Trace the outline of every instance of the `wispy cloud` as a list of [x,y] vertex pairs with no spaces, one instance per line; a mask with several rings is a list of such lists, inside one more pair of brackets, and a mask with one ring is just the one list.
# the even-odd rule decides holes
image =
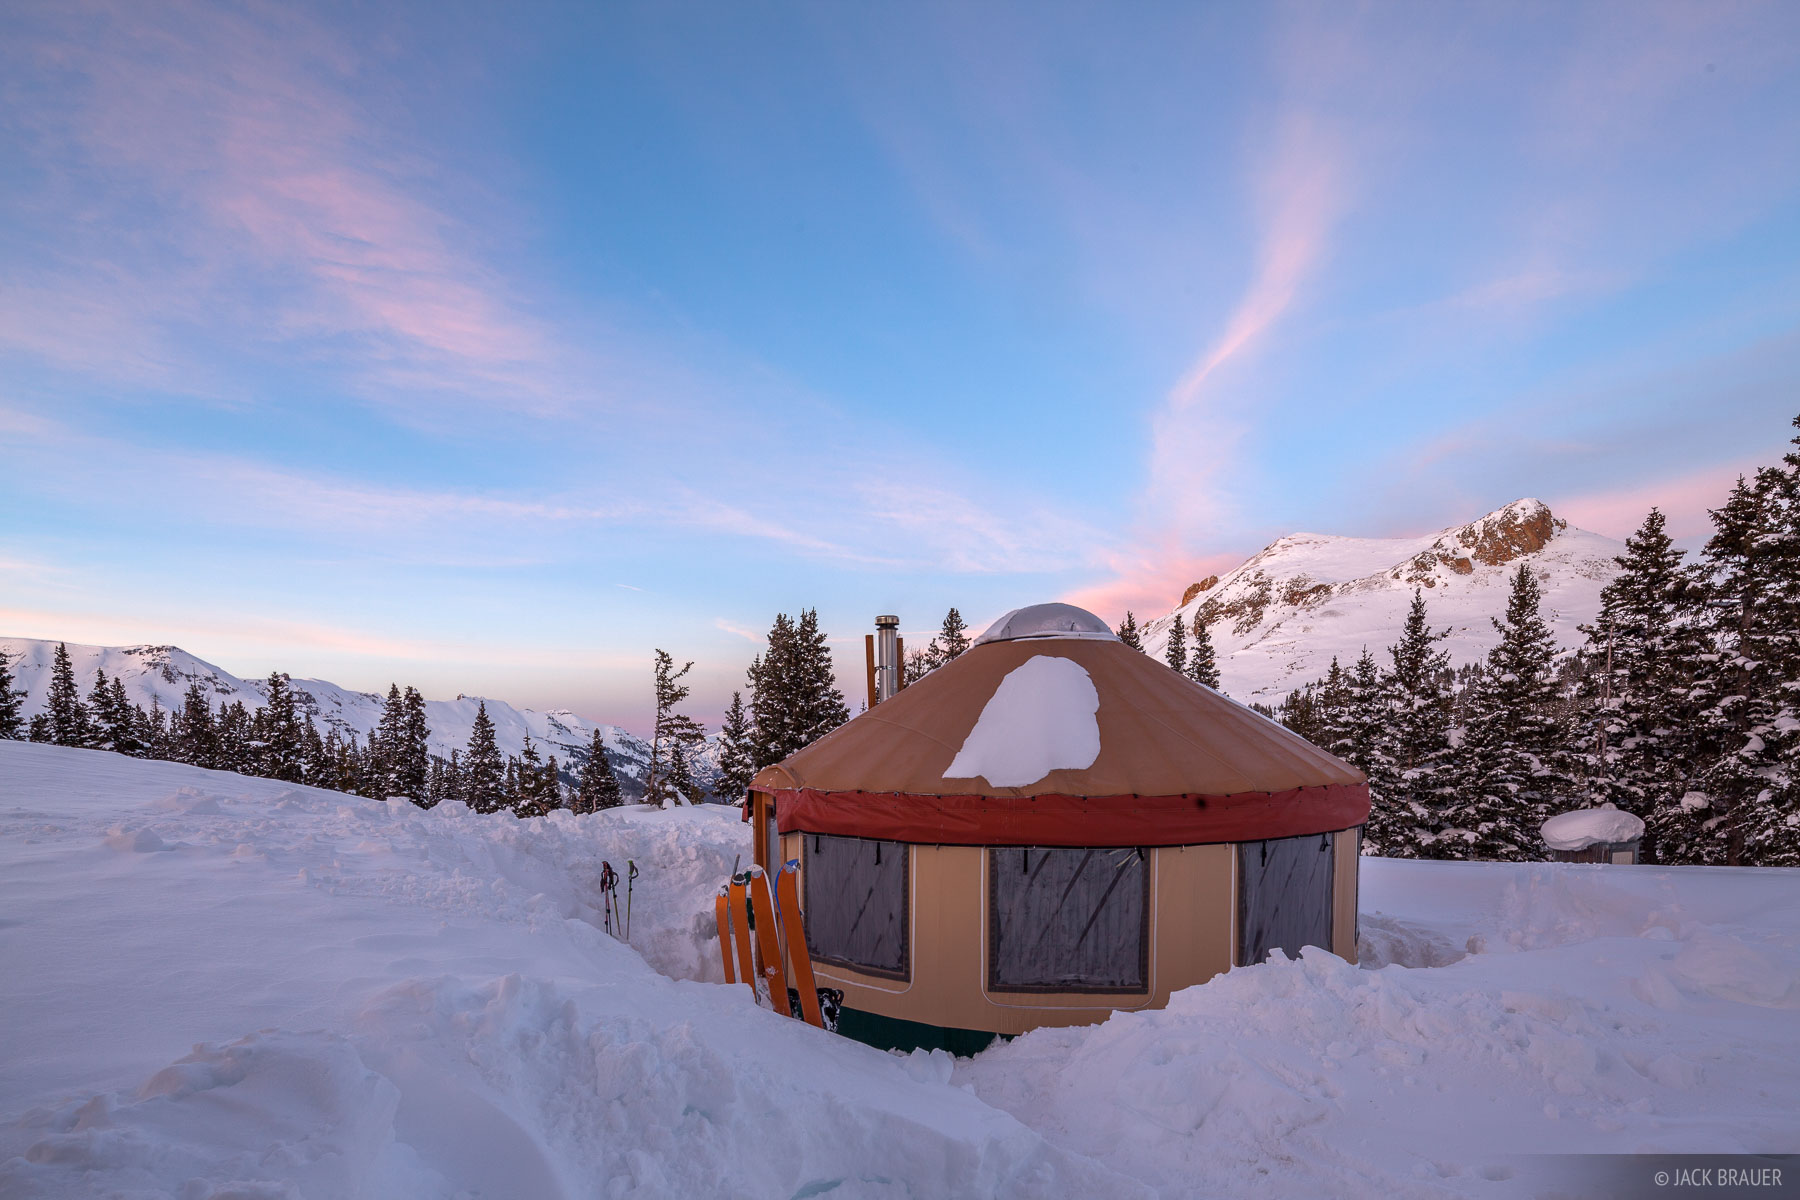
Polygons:
[[1682,539],[1698,539],[1711,533],[1709,510],[1723,506],[1738,477],[1753,475],[1758,467],[1771,465],[1772,458],[1715,464],[1668,478],[1579,493],[1547,501],[1558,515],[1578,527],[1622,539],[1637,530],[1652,507],[1659,508],[1665,516],[1670,536]]

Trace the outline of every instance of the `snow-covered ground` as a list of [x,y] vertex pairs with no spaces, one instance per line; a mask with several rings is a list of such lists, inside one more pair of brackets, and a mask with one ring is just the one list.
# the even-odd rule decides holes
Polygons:
[[[0,1195],[237,1197],[930,1196],[1489,1196],[1533,1194],[1531,1154],[1583,1151],[1795,1151],[1800,1140],[1800,872],[1366,861],[1362,968],[1319,954],[1240,970],[1177,995],[1167,1011],[1119,1016],[1098,1027],[1033,1033],[971,1060],[884,1054],[752,1007],[747,989],[719,985],[711,893],[749,843],[734,811],[718,807],[519,820],[354,797],[100,753],[0,741]],[[599,861],[639,863],[630,946],[600,931]]]

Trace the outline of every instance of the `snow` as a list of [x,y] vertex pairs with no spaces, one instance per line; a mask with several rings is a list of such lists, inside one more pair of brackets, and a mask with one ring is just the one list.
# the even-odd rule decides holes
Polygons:
[[1035,655],[1008,673],[996,687],[945,773],[945,779],[983,777],[991,787],[1023,787],[1037,782],[1056,769],[1084,769],[1092,765],[1100,751],[1097,690],[1086,670],[1073,660],[1051,655]]
[[[1495,1196],[1523,1194],[1542,1153],[1791,1152],[1800,1132],[1800,893],[1793,870],[1363,861],[1362,967],[1317,952],[1241,969],[1176,995],[1167,1010],[1116,1015],[1100,1026],[1033,1032],[972,1059],[884,1054],[753,1007],[746,988],[717,984],[711,894],[748,846],[748,828],[720,806],[518,819],[359,798],[95,752],[0,741],[0,1169],[0,1196],[28,1198],[120,1195],[206,1197],[936,1196]],[[630,946],[600,931],[600,859],[639,864]]]
[[1582,850],[1598,844],[1631,842],[1642,837],[1645,828],[1642,820],[1607,803],[1594,808],[1569,811],[1553,816],[1543,823],[1541,832],[1544,843],[1553,850],[1568,852]]
[[[1145,623],[1145,651],[1161,659],[1175,614],[1188,622],[1209,601],[1226,615],[1209,625],[1224,691],[1243,701],[1279,702],[1290,690],[1324,676],[1334,656],[1348,669],[1366,647],[1385,666],[1385,649],[1397,640],[1416,589],[1424,595],[1432,628],[1450,630],[1442,645],[1457,666],[1481,660],[1499,638],[1489,619],[1504,616],[1512,577],[1523,563],[1540,578],[1543,614],[1563,649],[1586,641],[1578,626],[1598,619],[1601,590],[1620,570],[1612,560],[1626,550],[1622,542],[1555,522],[1541,501],[1518,500],[1476,521],[1415,538],[1362,538],[1298,532],[1275,541],[1170,614]],[[1470,557],[1470,548],[1510,525],[1550,517],[1552,534],[1542,547],[1489,565]]]
[[1117,640],[1116,634],[1095,614],[1070,604],[1055,602],[1028,606],[1007,612],[978,637],[973,644],[1034,638],[1080,638]]

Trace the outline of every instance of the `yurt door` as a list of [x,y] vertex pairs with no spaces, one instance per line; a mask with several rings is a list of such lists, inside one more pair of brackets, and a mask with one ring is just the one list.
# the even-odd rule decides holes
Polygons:
[[1239,966],[1261,963],[1272,949],[1280,949],[1293,958],[1306,945],[1332,949],[1333,853],[1334,833],[1240,843],[1238,868]]

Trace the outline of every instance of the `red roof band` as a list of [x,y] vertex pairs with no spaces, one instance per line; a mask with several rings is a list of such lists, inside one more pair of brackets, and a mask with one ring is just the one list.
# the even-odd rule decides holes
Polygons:
[[823,791],[811,788],[774,790],[779,831],[828,834],[924,844],[1090,847],[1171,846],[1264,840],[1337,831],[1365,823],[1371,807],[1367,783],[1304,786],[1276,792],[1242,792],[1229,795],[1121,796],[1086,797],[1055,794],[1021,797]]

